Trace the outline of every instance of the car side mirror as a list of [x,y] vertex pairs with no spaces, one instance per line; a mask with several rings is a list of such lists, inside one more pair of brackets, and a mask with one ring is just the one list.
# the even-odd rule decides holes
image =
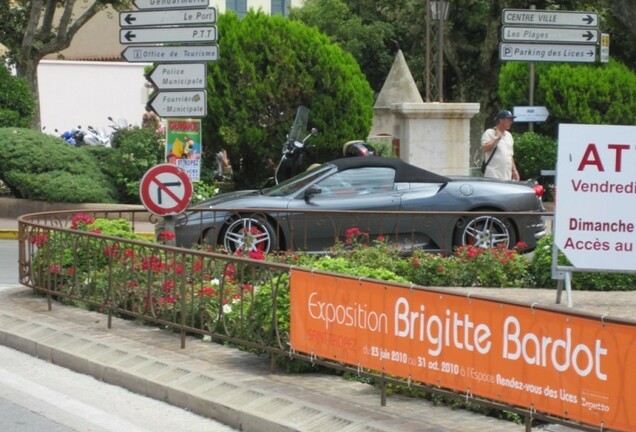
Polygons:
[[306,190],[304,194],[304,198],[306,202],[308,202],[316,195],[321,193],[323,189],[319,186],[315,185],[310,185]]

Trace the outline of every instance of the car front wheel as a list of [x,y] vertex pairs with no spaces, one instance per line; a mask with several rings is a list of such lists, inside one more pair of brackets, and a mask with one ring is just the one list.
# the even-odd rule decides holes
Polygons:
[[221,238],[221,245],[228,251],[233,253],[240,250],[244,252],[251,251],[260,251],[264,253],[268,253],[277,249],[277,240],[275,231],[269,223],[260,217],[241,217],[236,219],[229,221],[227,227],[223,232]]
[[469,245],[484,248],[500,247],[511,248],[516,244],[516,238],[514,229],[508,220],[496,216],[487,215],[461,219],[457,224],[454,237],[454,246],[464,246]]

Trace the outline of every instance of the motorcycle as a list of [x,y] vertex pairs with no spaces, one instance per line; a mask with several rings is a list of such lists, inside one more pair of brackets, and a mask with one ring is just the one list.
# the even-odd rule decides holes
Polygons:
[[297,110],[296,116],[286,140],[283,146],[281,158],[276,168],[274,178],[275,184],[278,184],[296,175],[301,171],[302,163],[302,156],[306,141],[312,136],[316,136],[318,132],[316,128],[312,128],[309,134],[305,136],[307,128],[309,109],[301,105]]
[[125,119],[121,118],[116,121],[110,116],[108,118],[111,124],[109,126],[112,131],[107,131],[106,128],[95,128],[91,126],[88,126],[88,133],[84,139],[86,144],[95,146],[96,145],[111,147],[113,146],[114,136],[119,131],[130,128],[128,123]]
[[87,129],[88,131],[84,137],[84,143],[88,145],[95,146],[100,146],[111,147],[111,134],[107,132],[105,128],[101,128],[97,129],[89,125]]
[[[66,141],[69,145],[78,146],[83,145],[85,136],[85,132],[81,130],[81,126],[78,126],[71,129],[60,134],[59,137]],[[55,133],[59,134],[58,129],[54,129]]]

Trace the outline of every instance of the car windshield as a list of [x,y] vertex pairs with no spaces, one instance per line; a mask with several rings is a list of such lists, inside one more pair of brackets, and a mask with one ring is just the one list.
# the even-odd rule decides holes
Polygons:
[[317,178],[321,177],[327,172],[333,169],[333,165],[329,164],[324,164],[301,173],[275,186],[263,190],[262,193],[267,196],[286,196],[294,194],[306,186],[315,182]]

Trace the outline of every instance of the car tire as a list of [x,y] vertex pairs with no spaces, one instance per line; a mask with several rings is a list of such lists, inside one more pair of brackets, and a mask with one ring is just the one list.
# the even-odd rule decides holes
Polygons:
[[509,220],[498,216],[488,215],[477,216],[460,219],[456,224],[453,241],[454,247],[463,246],[472,246],[484,248],[496,247],[502,244],[505,248],[510,249],[516,245],[516,234],[514,228]]
[[228,252],[234,253],[240,250],[244,252],[255,251],[260,251],[264,253],[269,253],[277,250],[278,243],[275,231],[271,224],[261,217],[249,216],[241,216],[231,220],[226,223],[226,227],[223,231],[220,237],[220,245],[225,248]]

